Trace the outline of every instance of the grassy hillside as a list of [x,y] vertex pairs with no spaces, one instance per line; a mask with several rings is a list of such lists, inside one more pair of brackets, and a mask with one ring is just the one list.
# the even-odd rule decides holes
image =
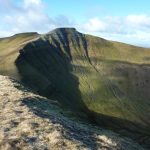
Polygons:
[[[110,41],[101,38],[79,33],[73,28],[59,28],[61,29],[56,29],[45,35],[29,34],[22,34],[12,37],[0,40],[0,74],[9,75],[23,81],[41,94],[49,97],[53,99],[57,99],[61,104],[66,105],[73,109],[81,115],[85,112],[89,114],[94,120],[100,124],[107,125],[111,127],[120,128],[120,126],[132,131],[139,127],[146,136],[150,136],[148,132],[150,129],[150,91],[149,93],[150,85],[150,49],[146,48],[138,47],[122,43]],[[19,76],[16,76],[16,72],[19,72]],[[23,42],[28,41],[27,44]]]
[[19,53],[18,54],[19,49],[20,49],[26,44],[30,41],[38,37],[38,34],[33,32],[34,33],[23,33],[17,34],[13,36],[6,38],[1,38],[0,41],[0,74],[4,74],[12,76],[16,78],[19,78],[19,76],[17,72],[17,69],[14,63],[16,58],[18,57]]

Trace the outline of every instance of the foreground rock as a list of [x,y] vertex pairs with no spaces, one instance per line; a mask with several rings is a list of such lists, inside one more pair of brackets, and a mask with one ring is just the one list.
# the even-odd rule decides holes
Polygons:
[[110,150],[141,150],[145,148],[143,148],[135,142],[127,138],[123,138],[113,132],[98,128],[88,124],[77,120],[77,118],[70,117],[71,113],[61,109],[58,103],[54,101],[49,100],[45,98],[34,94],[15,81],[8,78],[10,77],[0,76],[0,150],[14,150],[18,149],[25,150],[29,150],[36,149],[41,150],[60,149],[64,150],[69,149],[90,149],[97,150],[95,149],[105,150],[109,149]]

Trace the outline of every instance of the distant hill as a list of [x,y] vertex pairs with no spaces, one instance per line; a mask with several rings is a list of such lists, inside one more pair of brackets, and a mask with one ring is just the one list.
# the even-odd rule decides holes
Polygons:
[[110,41],[97,37],[80,33],[73,28],[59,28],[47,33],[49,34],[40,35],[36,33],[28,33],[18,34],[8,38],[0,39],[0,74],[4,75],[8,75],[18,80],[23,82],[31,88],[40,94],[59,101],[62,105],[70,108],[79,115],[83,117],[85,113],[92,121],[108,128],[116,129],[124,134],[124,130],[128,130],[127,135],[131,136],[129,132],[136,133],[135,136],[141,143],[149,143],[150,137],[150,62],[150,49],[139,47],[118,42]]

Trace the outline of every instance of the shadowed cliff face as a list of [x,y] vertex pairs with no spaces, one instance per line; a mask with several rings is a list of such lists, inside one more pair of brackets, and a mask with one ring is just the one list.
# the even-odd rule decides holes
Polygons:
[[150,50],[121,43],[108,41],[100,38],[82,34],[71,28],[59,28],[45,35],[41,35],[37,40],[30,42],[20,49],[20,53],[18,57],[16,57],[15,63],[19,72],[22,81],[40,94],[59,101],[63,105],[67,106],[81,115],[85,112],[91,120],[103,126],[116,130],[120,133],[130,136],[137,139],[141,143],[145,143],[148,145],[150,137],[149,133],[150,129],[150,124],[149,120],[150,116],[150,97],[149,93],[150,85],[149,83],[150,79],[149,75],[150,69],[150,63],[149,59],[144,59],[148,56],[150,56]]
[[78,111],[82,111],[86,112],[87,110],[82,100],[81,95],[79,88],[79,81],[77,77],[72,73],[73,69],[72,70],[71,59],[72,59],[70,47],[62,41],[63,45],[63,51],[61,48],[59,43],[52,37],[54,44],[51,44],[47,39],[46,41],[41,39],[25,46],[21,51],[20,49],[20,54],[16,61],[16,64],[19,71],[22,77],[22,81],[31,87],[35,90],[40,94],[59,101],[63,106],[70,106],[73,110]]

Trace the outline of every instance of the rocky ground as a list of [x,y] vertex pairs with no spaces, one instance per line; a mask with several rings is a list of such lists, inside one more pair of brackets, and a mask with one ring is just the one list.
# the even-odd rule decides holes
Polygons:
[[70,113],[65,110],[61,109],[58,103],[56,102],[34,94],[24,87],[17,82],[5,76],[0,76],[0,150],[70,150],[83,149],[92,150],[143,150],[143,148],[135,142],[128,138],[124,138],[117,134],[107,130],[90,125],[81,121],[74,117],[71,117],[71,113]]

